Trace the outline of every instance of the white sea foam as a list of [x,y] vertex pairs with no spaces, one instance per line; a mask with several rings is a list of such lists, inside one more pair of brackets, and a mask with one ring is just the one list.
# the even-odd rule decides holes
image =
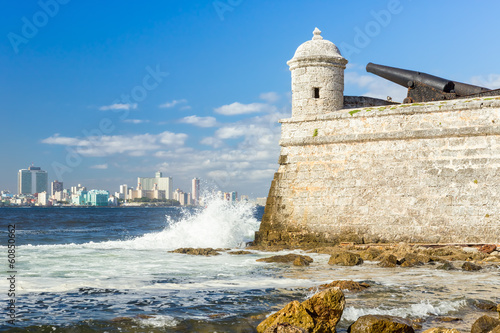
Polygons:
[[151,318],[147,318],[145,319],[139,318],[135,319],[135,322],[141,326],[153,327],[157,328],[168,327],[174,327],[178,325],[179,323],[177,320],[170,316],[166,316],[156,315]]
[[68,247],[66,248],[105,249],[157,250],[170,250],[183,247],[189,247],[204,248],[208,247],[217,248],[235,248],[244,246],[246,242],[253,240],[254,234],[260,223],[254,216],[254,207],[251,203],[242,202],[234,203],[217,198],[210,198],[205,208],[193,213],[184,209],[182,218],[178,221],[173,221],[167,216],[168,225],[162,232],[151,233],[128,240],[98,242],[100,243],[91,242],[83,244],[47,245],[40,245],[36,246],[28,245],[26,247],[55,248]]
[[418,303],[404,306],[399,306],[396,308],[383,308],[379,307],[371,308],[364,308],[346,307],[341,319],[353,322],[357,320],[360,317],[366,315],[385,315],[396,316],[405,318],[410,317],[423,317],[431,315],[445,315],[458,310],[462,307],[466,306],[466,300],[460,300],[458,301],[435,301],[432,303],[429,301],[422,301]]

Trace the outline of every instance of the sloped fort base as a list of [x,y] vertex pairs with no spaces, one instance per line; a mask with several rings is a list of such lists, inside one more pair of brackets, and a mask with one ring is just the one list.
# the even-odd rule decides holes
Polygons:
[[336,243],[344,241],[360,243],[383,242],[484,243],[500,243],[500,99],[491,97],[465,100],[335,111],[327,114],[282,120],[282,129],[280,165],[272,183],[260,229],[256,234],[256,243],[261,245],[284,244],[293,246],[311,243]]

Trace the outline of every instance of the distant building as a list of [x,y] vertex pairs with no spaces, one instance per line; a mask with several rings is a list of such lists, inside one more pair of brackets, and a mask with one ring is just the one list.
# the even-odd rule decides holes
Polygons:
[[200,181],[198,178],[194,178],[193,180],[192,178],[192,192],[191,190],[192,196],[192,204],[195,205],[199,205],[200,193]]
[[266,205],[267,197],[260,197],[262,198],[257,198],[256,200],[256,204],[261,206],[265,206]]
[[102,190],[92,190],[88,191],[82,190],[72,195],[72,204],[77,205],[97,206],[100,207],[104,206],[108,206],[109,192]]
[[161,172],[159,171],[155,173],[155,177],[138,177],[138,186],[141,185],[143,190],[153,190],[155,184],[157,184],[159,190],[165,191],[166,199],[172,199],[172,195],[173,187],[172,177],[163,177]]
[[71,189],[71,193],[72,195],[76,194],[81,191],[85,191],[87,190],[86,187],[85,187],[80,184],[76,185],[78,186],[72,186]]
[[48,192],[48,173],[40,168],[32,165],[27,169],[23,169],[19,170],[18,175],[18,194],[32,194],[44,192]]
[[37,205],[42,206],[47,206],[49,202],[49,200],[47,192],[43,191],[45,192],[38,193],[37,204]]
[[117,198],[120,199],[127,199],[128,187],[127,183],[122,185],[120,185],[119,190],[119,195],[117,195]]
[[58,192],[62,192],[63,190],[63,182],[60,182],[56,180],[52,182],[50,187],[51,191],[51,197],[55,197],[55,194]]
[[248,202],[249,200],[249,196],[247,195],[241,195],[240,197],[240,201],[243,202]]

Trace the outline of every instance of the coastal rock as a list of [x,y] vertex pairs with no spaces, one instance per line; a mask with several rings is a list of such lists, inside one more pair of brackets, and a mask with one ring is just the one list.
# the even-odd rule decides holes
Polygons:
[[308,332],[304,329],[296,326],[294,326],[288,323],[280,323],[268,328],[263,332],[266,333],[306,333]]
[[368,261],[372,261],[379,257],[383,252],[382,250],[375,248],[370,247],[370,248],[367,249],[359,252],[359,254],[363,260]]
[[260,262],[273,263],[293,263],[298,257],[309,264],[313,262],[313,261],[312,257],[295,254],[288,254],[286,255],[279,255],[265,258],[257,259],[256,261]]
[[409,322],[402,318],[393,316],[377,315],[366,315],[361,317],[348,328],[348,333],[414,333],[414,329],[412,327]]
[[192,255],[212,256],[221,254],[217,251],[220,249],[206,248],[180,248],[172,251],[168,251],[171,253],[176,253]]
[[482,248],[479,248],[479,251],[487,254],[491,254],[493,252],[497,249],[496,245],[492,244],[486,244],[480,247]]
[[293,262],[293,265],[296,266],[309,266],[310,262],[301,257],[297,257]]
[[487,311],[491,311],[496,312],[497,310],[497,304],[491,301],[485,300],[475,300],[474,302],[474,306],[479,309]]
[[[403,259],[399,261],[399,264],[403,267],[411,267],[423,265],[424,263],[421,259],[422,256],[412,253],[408,253]],[[431,260],[429,259],[427,262],[428,262]]]
[[243,250],[237,250],[239,251],[234,251],[228,252],[228,254],[235,255],[243,255],[252,254],[252,252]]
[[440,327],[436,328],[431,328],[422,332],[423,333],[460,333],[458,330],[454,329],[448,329]]
[[316,294],[302,303],[306,309],[312,316],[315,322],[315,326],[313,332],[335,332],[336,325],[340,321],[345,305],[345,296],[339,288],[330,288]]
[[500,326],[500,320],[486,315],[484,315],[475,321],[471,329],[471,333],[488,333],[499,326]]
[[462,265],[462,269],[466,271],[478,271],[482,269],[482,267],[471,262],[466,262]]
[[332,254],[329,260],[328,264],[331,265],[351,266],[360,265],[363,263],[363,258],[362,260],[360,256],[361,255],[346,251],[342,251],[344,252],[340,252]]
[[460,318],[454,317],[450,317],[444,316],[446,317],[438,317],[437,320],[441,322],[449,322],[462,321],[462,319]]
[[263,321],[257,326],[257,333],[266,332],[268,328],[270,328],[279,324],[283,324],[287,323],[294,326],[302,328],[306,330],[306,332],[310,332],[315,326],[314,321],[310,314],[306,310],[302,304],[297,301],[292,301],[286,305],[283,309],[273,314]]
[[379,259],[380,261],[378,265],[378,266],[386,268],[389,268],[396,267],[398,262],[396,256],[392,254],[384,254],[386,255],[382,255]]
[[320,292],[303,302],[294,301],[288,304],[281,310],[271,315],[257,326],[257,332],[267,332],[267,330],[277,325],[286,323],[299,328],[303,329],[307,332],[319,333],[322,332],[335,332],[335,328],[341,316],[345,306],[345,299],[342,291],[338,288],[331,288]]
[[[324,290],[324,289],[337,287],[341,289],[341,290],[345,290],[353,292],[357,292],[362,291],[370,287],[370,285],[365,283],[360,283],[350,280],[339,280],[326,284],[321,285],[317,288],[320,290]],[[308,289],[312,291],[313,288]]]
[[437,267],[436,268],[436,269],[447,270],[456,270],[456,268],[451,262],[447,261],[446,260],[443,264]]

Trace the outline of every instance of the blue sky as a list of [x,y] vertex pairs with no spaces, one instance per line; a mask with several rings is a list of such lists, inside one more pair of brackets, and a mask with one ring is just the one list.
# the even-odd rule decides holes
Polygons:
[[2,144],[0,168],[0,188],[16,192],[17,171],[33,163],[48,171],[50,180],[63,180],[66,188],[80,183],[88,187],[117,191],[120,183],[135,187],[137,176],[152,176],[157,169],[174,178],[174,186],[189,192],[190,179],[198,177],[224,191],[235,191],[255,197],[266,196],[278,161],[280,127],[276,120],[290,116],[290,72],[286,64],[300,44],[310,39],[315,26],[323,31],[322,36],[336,44],[349,61],[346,72],[345,95],[364,95],[402,100],[406,90],[367,73],[364,68],[368,62],[422,71],[454,80],[500,88],[498,28],[499,3],[495,1],[418,1],[414,0],[364,1],[304,1],[292,0],[264,1],[250,0],[192,1],[42,0],[38,1],[5,1],[0,4],[0,100]]

